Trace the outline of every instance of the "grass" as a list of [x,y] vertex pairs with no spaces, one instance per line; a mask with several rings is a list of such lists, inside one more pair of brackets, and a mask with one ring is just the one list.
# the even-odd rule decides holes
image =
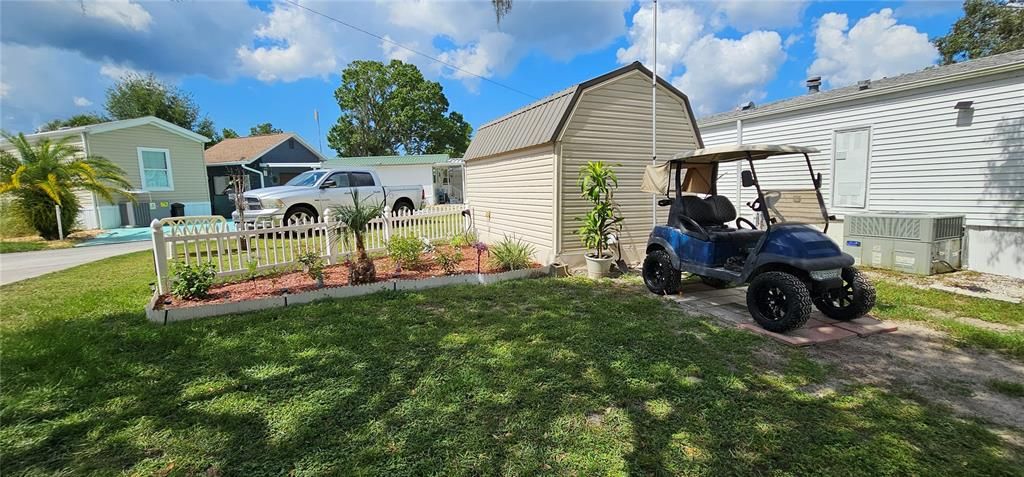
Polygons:
[[318,475],[323,474],[392,475],[643,475],[942,474],[1013,475],[1024,466],[1022,452],[979,424],[951,416],[948,410],[872,387],[852,387],[819,396],[805,390],[826,382],[832,373],[799,351],[782,348],[757,336],[684,316],[663,301],[616,284],[573,279],[516,281],[484,287],[451,287],[415,293],[390,293],[160,327],[146,323],[140,310],[149,296],[150,256],[140,252],[1,287],[3,319],[0,323],[3,385],[0,389],[0,474]]
[[1014,304],[997,300],[958,295],[938,290],[921,289],[884,280],[876,282],[877,302],[873,314],[884,319],[918,321],[946,332],[958,343],[999,352],[1018,359],[1024,359],[1024,331],[1001,329],[981,326],[956,318],[967,317],[990,323],[1006,325],[1024,325],[1024,304]]
[[12,253],[43,250],[49,248],[46,243],[39,241],[0,241],[0,254],[7,253]]
[[1024,383],[1001,380],[992,380],[987,383],[990,389],[1005,395],[1013,397],[1024,398]]

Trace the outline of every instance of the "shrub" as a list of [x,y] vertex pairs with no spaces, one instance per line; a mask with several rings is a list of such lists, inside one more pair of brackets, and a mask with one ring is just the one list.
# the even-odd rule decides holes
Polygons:
[[418,238],[411,234],[406,234],[390,238],[388,242],[387,247],[387,253],[396,263],[398,269],[411,269],[419,267],[422,263],[422,254],[424,250],[423,242]]
[[323,259],[317,252],[311,251],[307,251],[299,256],[298,262],[303,265],[304,272],[312,279],[316,281],[318,287],[323,286],[324,272],[324,266]]
[[451,247],[461,248],[465,247],[470,246],[477,242],[476,234],[470,231],[467,231],[456,234],[450,241]]
[[435,261],[448,276],[456,273],[459,271],[459,265],[463,258],[461,250],[457,248],[438,247],[435,251]]
[[179,264],[174,267],[174,280],[171,292],[176,297],[183,299],[188,299],[205,297],[214,282],[216,271],[216,266],[211,262],[204,263],[184,264]]
[[516,238],[511,238],[505,235],[504,240],[488,248],[492,260],[497,267],[506,270],[514,270],[527,268],[531,265],[532,261],[531,257],[534,252],[534,247]]

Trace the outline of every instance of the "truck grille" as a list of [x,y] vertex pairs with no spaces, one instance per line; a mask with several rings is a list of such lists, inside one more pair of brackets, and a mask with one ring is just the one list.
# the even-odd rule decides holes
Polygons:
[[249,197],[251,198],[246,198],[246,206],[247,210],[262,210],[261,204],[258,198],[253,198]]

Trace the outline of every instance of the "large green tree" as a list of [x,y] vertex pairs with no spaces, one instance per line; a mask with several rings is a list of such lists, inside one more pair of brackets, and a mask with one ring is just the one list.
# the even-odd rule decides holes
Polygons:
[[77,114],[64,119],[55,119],[48,122],[39,128],[39,132],[53,131],[58,129],[65,128],[84,126],[101,123],[109,121],[109,119],[101,115],[93,113],[87,113],[83,114]]
[[205,117],[198,121],[195,127],[195,132],[204,136],[205,136],[211,140],[205,144],[205,148],[209,148],[223,140],[224,138],[217,130],[213,121],[209,117]]
[[234,130],[229,128],[224,128],[222,131],[222,135],[223,139],[229,139],[236,138],[240,137],[238,133]]
[[342,71],[342,85],[334,92],[342,114],[328,133],[328,145],[342,156],[443,153],[462,155],[468,146],[471,128],[461,114],[448,110],[449,104],[439,83],[425,79],[416,66],[396,60],[386,63],[360,60],[351,63]]
[[278,134],[283,132],[283,130],[276,128],[269,122],[264,122],[250,128],[250,136],[257,136],[274,134]]
[[119,120],[136,118],[146,116],[155,116],[189,130],[195,130],[200,116],[199,108],[189,94],[173,86],[161,82],[152,74],[144,75],[129,72],[107,90],[105,107],[110,116]]
[[54,141],[50,139],[43,139],[34,144],[29,142],[23,134],[15,136],[3,132],[2,137],[9,142],[13,149],[0,151],[0,193],[10,198],[14,210],[28,221],[44,239],[53,240],[59,237],[54,206],[60,206],[62,226],[66,234],[74,227],[80,204],[75,191],[85,189],[112,203],[114,194],[125,194],[132,186],[125,176],[124,171],[111,161],[97,156],[84,156],[80,148],[69,143],[73,136]]
[[964,16],[955,23],[948,34],[935,39],[934,43],[942,55],[944,65],[965,60],[974,59],[1024,48],[1024,3],[1004,0],[966,0],[963,5]]

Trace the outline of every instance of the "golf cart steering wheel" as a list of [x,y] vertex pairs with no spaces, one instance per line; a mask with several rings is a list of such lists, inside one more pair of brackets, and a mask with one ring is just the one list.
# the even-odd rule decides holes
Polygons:
[[737,229],[743,229],[745,228],[740,224],[744,223],[748,225],[750,230],[757,230],[757,228],[751,221],[744,217],[740,217],[735,220]]
[[747,202],[746,204],[751,210],[759,212],[761,209],[761,200],[760,198],[756,198],[751,202]]

